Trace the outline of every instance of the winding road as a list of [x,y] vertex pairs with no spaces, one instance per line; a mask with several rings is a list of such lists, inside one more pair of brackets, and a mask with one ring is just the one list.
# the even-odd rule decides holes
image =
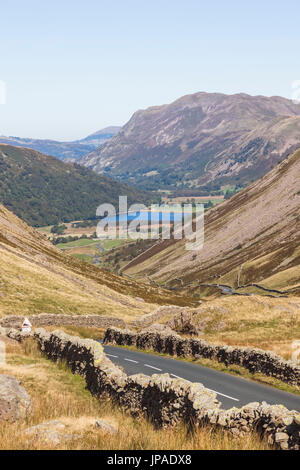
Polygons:
[[222,403],[222,407],[226,409],[234,407],[240,407],[251,402],[260,402],[264,401],[270,404],[280,404],[286,406],[288,409],[300,411],[300,395],[285,392],[280,390],[229,374],[221,372],[192,363],[161,356],[135,351],[124,348],[104,345],[104,350],[110,360],[123,368],[129,376],[139,373],[149,375],[165,373],[169,373],[172,378],[182,378],[194,382],[200,382],[207,388],[216,392],[218,400]]

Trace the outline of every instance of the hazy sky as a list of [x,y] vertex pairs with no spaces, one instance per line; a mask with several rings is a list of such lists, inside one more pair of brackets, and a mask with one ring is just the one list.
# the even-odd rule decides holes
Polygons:
[[7,88],[7,103],[0,106],[0,134],[65,140],[81,138],[107,125],[123,125],[137,109],[170,102],[183,95],[199,91],[232,93],[241,92],[292,97],[292,81],[300,80],[300,34],[299,30],[300,0],[225,0],[119,0],[109,1],[97,0],[0,1],[0,80],[5,81]]

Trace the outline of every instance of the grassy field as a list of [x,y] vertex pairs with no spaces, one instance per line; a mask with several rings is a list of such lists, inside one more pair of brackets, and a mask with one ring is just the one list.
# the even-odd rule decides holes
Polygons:
[[45,226],[37,228],[38,231],[46,234],[51,234],[51,228],[54,226],[52,225],[48,226]]
[[[150,423],[143,419],[135,420],[113,405],[110,401],[93,398],[85,388],[85,383],[82,377],[72,375],[63,363],[53,363],[42,357],[35,344],[31,341],[26,341],[22,345],[16,344],[7,345],[7,364],[0,364],[0,372],[14,376],[20,380],[32,398],[33,406],[33,415],[25,421],[14,424],[0,423],[0,450],[10,449],[15,450],[61,449],[80,450],[116,450],[120,449],[129,450],[166,450],[170,449],[187,450],[208,450],[212,449],[221,450],[266,450],[270,447],[254,433],[247,435],[241,439],[234,438],[224,431],[205,427],[194,431],[189,431],[183,424],[177,428],[168,430],[155,430]],[[76,438],[56,446],[44,440],[34,440],[24,434],[25,428],[55,419],[66,425],[64,432],[68,434],[76,434]],[[94,427],[95,419],[104,419],[118,428],[118,432],[112,436]]]
[[12,314],[22,315],[40,313],[90,314],[109,315],[127,318],[127,321],[133,315],[140,315],[143,311],[150,312],[153,307],[144,302],[141,306],[143,310],[139,309],[135,299],[130,300],[116,292],[102,285],[74,274],[58,265],[54,273],[37,264],[30,263],[23,259],[0,249],[0,260],[3,267],[0,283],[0,316]]
[[83,261],[102,267],[106,270],[117,273],[130,260],[157,241],[149,240],[134,240],[129,238],[127,239],[109,239],[105,240],[97,239],[81,239],[65,243],[60,243],[56,245],[57,248]]
[[88,239],[82,238],[84,239],[79,239],[71,242],[65,243],[60,243],[56,245],[57,248],[62,249],[69,249],[79,247],[92,246],[96,246],[100,244],[103,249],[108,250],[119,246],[130,241],[130,239],[126,240],[117,239],[115,240],[110,240],[92,239]]
[[85,262],[88,263],[93,264],[93,257],[91,255],[81,254],[75,254],[72,256],[74,256],[80,260]]
[[[97,340],[98,340],[105,337],[104,336],[106,329],[104,328],[85,327],[83,326],[66,325],[64,326],[59,326],[59,329],[72,336],[77,336],[81,338]],[[43,328],[49,331],[53,331],[57,330],[57,326],[46,326]]]
[[197,203],[207,203],[211,201],[215,204],[221,203],[224,199],[224,195],[215,196],[213,195],[209,195],[207,196],[177,196],[179,197],[164,196],[162,197],[162,201],[166,203],[188,203],[192,201],[194,201]]
[[[120,239],[110,240],[92,239],[88,239],[82,238],[84,239],[80,239],[66,243],[60,243],[55,246],[63,251],[67,250],[72,255],[76,248],[91,248],[93,252],[105,250],[109,250],[133,241],[130,239]],[[99,250],[99,246],[102,248]],[[79,253],[74,253],[77,254]]]
[[[224,296],[206,301],[198,309],[192,309],[191,323],[197,329],[199,337],[204,339],[211,343],[224,344],[235,346],[250,346],[272,351],[289,360],[293,352],[292,343],[300,338],[300,301],[298,297],[282,298],[272,298],[255,295],[250,297]],[[167,323],[173,318],[169,314],[159,322]]]
[[99,266],[103,267],[109,270],[113,270],[113,267],[110,262],[106,262],[107,259],[113,251],[132,243],[132,239],[99,240],[101,239],[81,239],[66,243],[60,243],[56,245],[56,247],[69,254],[81,260],[91,264],[95,264]]
[[65,250],[70,249],[75,247],[90,246],[97,245],[101,241],[97,240],[93,240],[89,239],[82,238],[84,239],[79,239],[71,242],[65,243],[60,243],[56,245],[57,248]]

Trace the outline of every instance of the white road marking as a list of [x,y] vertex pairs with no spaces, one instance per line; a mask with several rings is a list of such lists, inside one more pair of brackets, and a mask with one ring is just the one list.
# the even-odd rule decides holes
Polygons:
[[[211,389],[208,389],[206,386],[207,390],[208,390],[213,392],[217,394],[218,395],[225,397],[234,401],[235,401],[239,402],[240,400],[236,398],[234,398],[230,396],[226,395]],[[179,379],[182,379],[182,377],[180,377],[174,374],[169,374],[172,376]]]
[[217,394],[218,395],[225,397],[234,401],[235,401],[239,402],[240,400],[236,398],[234,398],[230,396],[223,394],[214,390],[210,389],[207,388],[207,390],[211,391]]
[[[211,389],[206,388],[209,390],[219,395],[237,402],[241,401],[238,399],[227,395]],[[143,365],[154,370],[160,371],[161,372],[163,370],[156,367],[146,364]],[[138,361],[135,361],[131,359],[123,358],[127,361],[135,363],[138,363]],[[174,374],[169,374],[176,378],[181,379],[183,378]],[[113,355],[109,354],[105,354],[110,357],[118,358],[118,356]]]
[[162,371],[163,370],[156,367],[146,364],[143,365],[150,368],[151,368],[158,371]]

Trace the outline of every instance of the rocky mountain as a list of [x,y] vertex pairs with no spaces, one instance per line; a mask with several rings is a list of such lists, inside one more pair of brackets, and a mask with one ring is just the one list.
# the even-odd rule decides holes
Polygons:
[[300,149],[297,152],[279,164],[267,174],[228,200],[205,213],[205,239],[203,249],[196,251],[186,251],[184,245],[186,240],[168,240],[154,246],[127,266],[126,272],[132,275],[144,277],[149,276],[154,280],[176,287],[190,286],[189,289],[199,290],[201,284],[223,284],[236,288],[254,283],[273,289],[293,289],[300,294]]
[[82,315],[86,314],[115,316],[126,320],[138,318],[144,314],[152,312],[158,304],[176,304],[181,305],[186,301],[182,297],[159,288],[153,288],[107,272],[99,268],[62,253],[46,240],[43,235],[19,219],[0,204],[0,262],[1,266],[0,281],[0,317],[7,315],[25,315],[37,313],[69,314]]
[[246,185],[266,173],[275,165],[300,145],[300,105],[281,97],[250,96],[246,94],[227,95],[218,93],[210,94],[202,92],[185,96],[170,104],[137,111],[119,133],[101,147],[82,158],[81,163],[100,173],[110,174],[120,179],[133,182],[144,188],[152,189],[171,188],[201,188],[204,192],[216,190],[225,185]]
[[115,135],[121,128],[116,126],[111,126],[96,132],[80,140],[68,142],[62,142],[50,140],[23,138],[10,136],[8,137],[4,136],[0,136],[0,143],[9,144],[9,145],[30,148],[46,154],[54,156],[62,160],[69,161],[74,161],[78,160],[87,153],[92,151],[96,148],[98,148]]
[[86,219],[95,217],[97,207],[102,203],[113,203],[117,208],[119,195],[127,195],[129,204],[139,202],[148,204],[154,196],[133,188],[96,173],[75,163],[65,163],[54,157],[46,155],[30,149],[0,144],[0,202],[25,221],[34,226],[52,225],[61,221],[65,222]]
[[121,126],[111,126],[96,132],[88,136],[83,139],[73,142],[82,144],[93,145],[95,148],[100,146],[109,140],[121,130]]

